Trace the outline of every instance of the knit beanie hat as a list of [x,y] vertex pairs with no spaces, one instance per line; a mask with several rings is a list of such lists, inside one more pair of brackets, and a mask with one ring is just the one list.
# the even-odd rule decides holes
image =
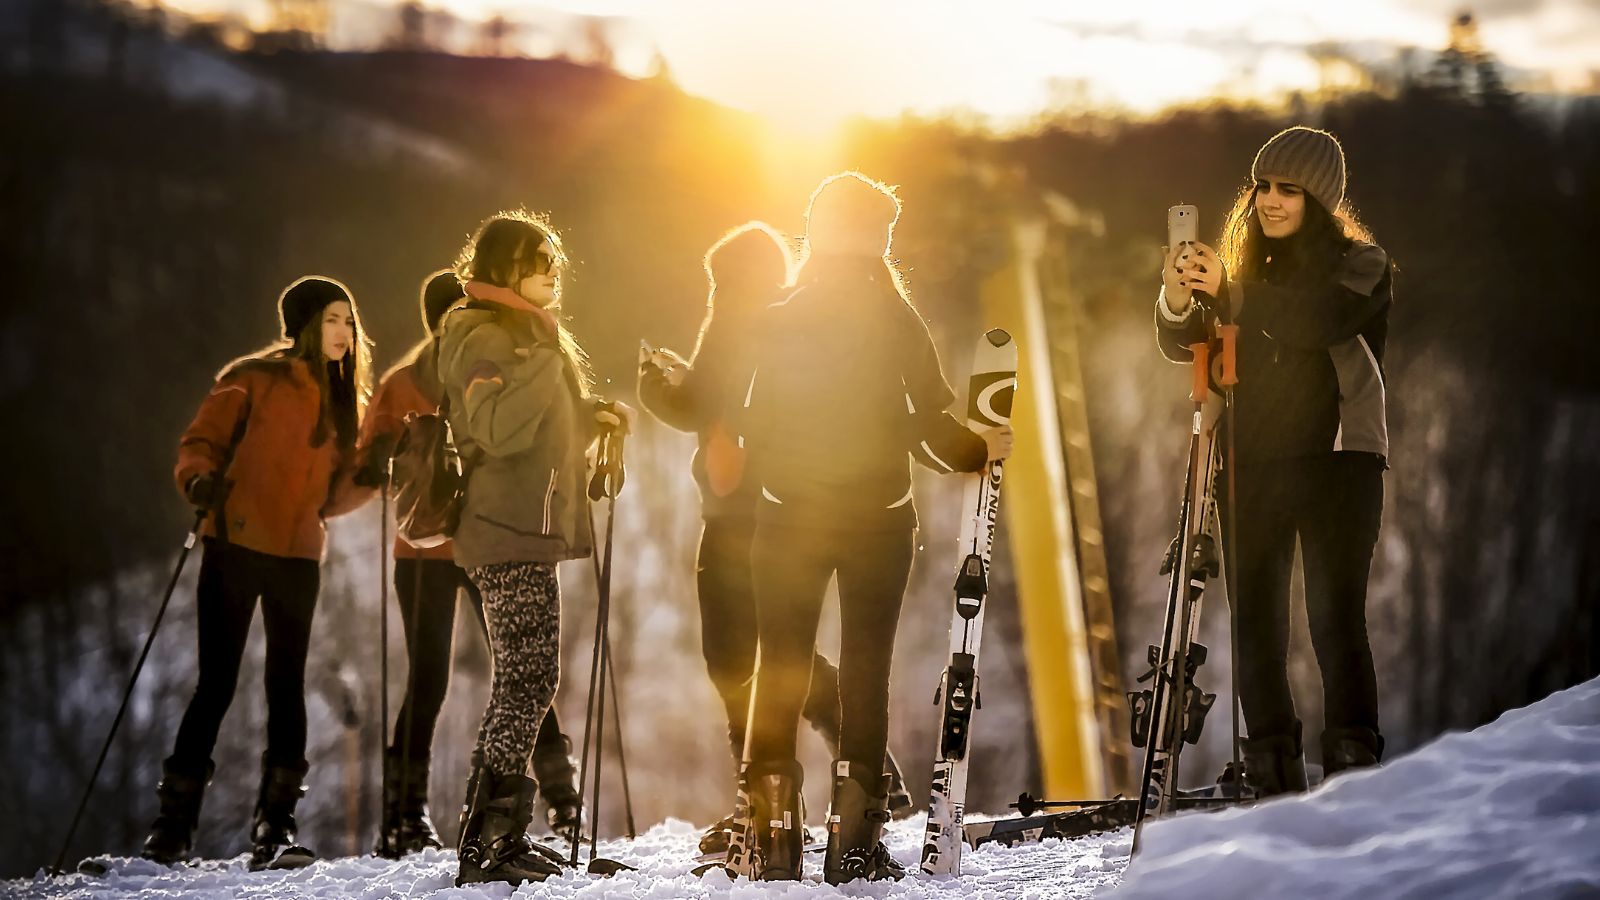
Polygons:
[[347,287],[337,280],[325,276],[309,275],[296,280],[287,287],[280,296],[279,307],[283,338],[292,342],[296,340],[305,327],[329,304],[340,301],[351,302],[351,296]]
[[460,300],[465,296],[465,291],[453,269],[445,269],[434,273],[425,280],[421,294],[421,313],[425,329],[430,333],[436,330],[443,315]]
[[1336,211],[1343,199],[1346,185],[1346,169],[1343,151],[1336,137],[1328,132],[1303,126],[1295,126],[1280,132],[1267,142],[1256,155],[1252,168],[1252,180],[1257,181],[1268,175],[1280,177],[1301,186],[1331,213]]

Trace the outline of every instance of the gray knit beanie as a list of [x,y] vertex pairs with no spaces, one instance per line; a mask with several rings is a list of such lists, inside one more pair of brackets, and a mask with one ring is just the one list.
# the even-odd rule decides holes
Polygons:
[[1328,132],[1303,126],[1295,126],[1278,133],[1259,150],[1252,166],[1252,179],[1257,181],[1268,175],[1279,177],[1299,185],[1315,198],[1331,213],[1336,211],[1343,199],[1346,185],[1346,172],[1344,154],[1336,137]]

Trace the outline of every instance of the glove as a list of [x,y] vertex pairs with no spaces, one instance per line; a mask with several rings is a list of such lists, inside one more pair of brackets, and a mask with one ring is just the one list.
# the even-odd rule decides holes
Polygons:
[[185,495],[189,502],[199,510],[209,511],[215,506],[220,497],[222,482],[215,472],[193,476],[185,487]]
[[352,479],[357,486],[368,488],[375,488],[383,485],[387,474],[387,464],[395,453],[399,440],[398,436],[385,435],[376,438],[371,442],[362,462]]

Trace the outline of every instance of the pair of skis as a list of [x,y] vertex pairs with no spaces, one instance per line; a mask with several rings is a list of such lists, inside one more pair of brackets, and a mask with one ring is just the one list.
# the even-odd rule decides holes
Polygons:
[[[978,665],[990,567],[1004,465],[997,460],[968,482],[963,495],[964,515],[959,545],[962,554],[954,587],[955,600],[950,632],[950,656],[934,700],[941,710],[928,815],[920,869],[928,874],[959,874],[962,845],[972,718],[980,703]],[[975,431],[1009,424],[1017,381],[1017,348],[1009,333],[993,328],[978,343],[968,395],[967,426]]]

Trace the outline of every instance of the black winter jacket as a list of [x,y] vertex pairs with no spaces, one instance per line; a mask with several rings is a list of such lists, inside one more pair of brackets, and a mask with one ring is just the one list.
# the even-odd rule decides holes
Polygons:
[[[1269,261],[1261,281],[1229,282],[1228,291],[1240,329],[1237,349],[1236,426],[1239,460],[1289,459],[1343,451],[1388,455],[1384,361],[1391,296],[1391,267],[1386,252],[1372,243],[1355,242],[1334,266],[1320,274],[1302,270],[1291,275]],[[1177,363],[1193,360],[1188,346],[1203,339],[1207,328],[1195,304],[1181,317],[1170,314],[1163,297],[1157,300],[1155,315],[1158,343],[1164,356]]]

